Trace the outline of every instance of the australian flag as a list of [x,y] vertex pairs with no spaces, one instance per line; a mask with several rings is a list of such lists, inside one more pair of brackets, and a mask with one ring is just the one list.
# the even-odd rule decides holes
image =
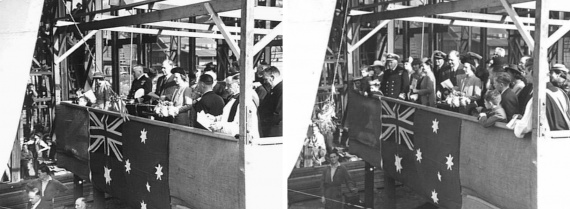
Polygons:
[[414,107],[404,102],[395,102],[382,100],[382,144],[381,151],[383,168],[386,174],[401,182],[429,200],[436,206],[446,208],[461,208],[461,192],[459,176],[459,147],[461,119]]
[[89,161],[93,186],[100,190],[110,194],[115,197],[122,198],[126,198],[126,185],[123,162],[123,125],[124,121],[121,117],[95,112],[89,112],[89,117],[90,123],[89,128],[90,138],[89,151],[90,159]]

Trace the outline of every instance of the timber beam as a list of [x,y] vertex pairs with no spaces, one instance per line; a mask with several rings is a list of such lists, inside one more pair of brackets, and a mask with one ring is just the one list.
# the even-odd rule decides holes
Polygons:
[[570,31],[570,20],[564,20],[566,21],[556,32],[549,36],[549,37],[546,43],[547,48],[551,46],[555,43],[566,34]]
[[[501,2],[494,0],[479,0],[475,1],[471,0],[460,0],[458,1],[448,2],[419,6],[406,9],[387,11],[380,12],[376,13],[368,14],[361,15],[360,19],[351,19],[350,21],[351,23],[362,22],[371,22],[381,20],[396,19],[409,17],[426,16],[433,15],[456,12],[471,10],[477,10],[485,8],[494,7],[498,7],[503,6]],[[530,2],[535,0],[509,0],[508,2],[512,4]]]
[[517,29],[522,36],[529,48],[534,48],[534,40],[532,36],[530,34],[529,30],[526,30],[522,27],[525,27],[521,21],[520,20],[518,15],[514,10],[511,4],[505,0],[500,0],[500,1],[507,12],[515,24]]
[[236,58],[240,57],[240,49],[234,38],[231,37],[231,33],[230,35],[228,30],[227,32],[226,26],[223,21],[217,13],[212,7],[210,3],[204,3],[204,6],[208,12],[218,28],[221,32],[224,38],[228,44],[234,54]]
[[391,20],[384,20],[379,24],[371,31],[365,36],[361,39],[355,44],[351,46],[348,50],[350,52],[354,51],[356,49],[362,44],[375,34],[383,27],[387,25]]
[[[92,30],[124,26],[128,26],[148,23],[178,19],[202,15],[207,15],[208,13],[202,4],[193,4],[191,5],[182,6],[169,9],[161,10],[153,12],[127,16],[104,20],[83,23],[78,25],[78,26],[81,31],[88,30]],[[241,1],[237,0],[212,0],[208,2],[220,12],[240,9],[241,5]]]
[[279,35],[282,35],[282,23],[281,23],[275,27],[270,33],[266,35],[259,41],[253,46],[253,54],[257,54],[260,51],[265,47],[273,40]]

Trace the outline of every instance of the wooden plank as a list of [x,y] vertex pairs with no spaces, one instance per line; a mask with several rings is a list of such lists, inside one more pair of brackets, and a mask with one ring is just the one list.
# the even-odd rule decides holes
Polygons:
[[240,53],[240,49],[236,42],[234,38],[231,38],[231,36],[227,30],[226,27],[225,23],[223,22],[218,14],[213,8],[210,3],[204,3],[204,6],[210,15],[212,19],[215,23],[218,29],[219,29],[227,43],[230,47],[236,58],[239,58]]
[[547,49],[549,47],[550,47],[566,34],[570,31],[570,20],[565,20],[565,22],[556,32],[551,35],[550,36],[546,42]]
[[[351,23],[357,22],[370,22],[380,20],[396,19],[400,18],[409,17],[426,16],[438,14],[448,13],[471,10],[476,10],[484,8],[495,7],[501,6],[501,3],[495,0],[480,0],[476,1],[468,0],[458,0],[460,1],[447,2],[414,7],[413,8],[391,11],[386,11],[375,13],[362,15],[360,19],[351,19]],[[534,0],[509,0],[510,4],[529,2]]]
[[253,71],[249,70],[254,68],[254,35],[253,31],[254,27],[254,12],[255,0],[241,0],[241,19],[240,24],[242,28],[241,33],[241,51],[235,57],[239,57],[240,65],[240,95],[239,102],[242,104],[239,108],[239,126],[238,159],[238,167],[235,171],[237,172],[237,182],[236,186],[238,190],[237,195],[237,200],[236,208],[240,209],[251,208],[259,208],[263,205],[263,199],[258,197],[263,194],[261,189],[264,186],[260,185],[255,186],[256,180],[247,177],[252,171],[252,167],[248,164],[252,161],[253,153],[247,153],[252,151],[251,146],[253,135],[247,131],[252,129],[252,121],[253,116],[251,103],[252,93],[252,85]]
[[[163,22],[148,23],[143,25],[162,27],[172,28],[183,29],[197,30],[212,31],[220,31],[216,27],[212,27],[212,25],[208,24],[191,23],[177,22],[165,21],[161,21]],[[268,34],[272,31],[271,29],[255,28],[254,31],[255,34]],[[227,26],[226,28],[228,32],[235,32],[237,33],[241,31],[241,27],[235,27]]]
[[[203,38],[220,39],[224,39],[224,35],[217,34],[198,32],[177,31],[171,30],[153,29],[145,28],[123,27],[114,27],[116,28],[111,28],[101,29],[107,31],[124,32],[128,32],[145,34],[158,35],[173,36],[188,37]],[[231,36],[231,38],[238,40],[241,38],[238,36]]]
[[271,32],[265,36],[253,46],[253,54],[256,54],[269,44],[269,43],[279,35],[282,35],[282,24],[281,23],[274,28],[273,28]]
[[530,48],[534,48],[534,40],[529,31],[524,29],[524,26],[518,15],[514,10],[511,4],[506,1],[508,0],[500,0],[500,1],[507,12],[515,24],[517,29],[529,47]]
[[[459,26],[476,27],[493,28],[500,29],[517,30],[516,26],[517,25],[486,22],[467,21],[463,20],[444,19],[440,18],[420,17],[410,17],[406,18],[401,18],[397,20],[401,20],[415,22],[422,22],[436,24],[450,25]],[[529,30],[534,30],[534,26],[523,26],[524,29]]]
[[[252,13],[254,19],[258,20],[277,21],[282,21],[283,19],[283,9],[278,7],[274,7],[256,6],[257,7],[254,7],[253,15]],[[220,12],[219,11],[219,15],[223,17],[236,18],[241,18],[241,10],[232,10],[234,11]]]
[[[437,16],[446,17],[450,17],[456,19],[472,19],[479,20],[492,21],[500,23],[509,22],[513,22],[513,19],[509,16],[498,14],[491,14],[472,12],[452,12],[454,13],[437,14]],[[528,17],[520,17],[519,15],[519,20],[523,23],[531,24],[535,24],[535,19]],[[392,5],[388,10],[397,10],[411,8],[414,6],[396,5]],[[548,24],[555,25],[562,25],[566,21],[555,19],[550,19]],[[359,15],[372,13],[370,12],[354,12]]]
[[92,30],[94,31],[91,31],[86,35],[72,47],[68,50],[61,56],[56,60],[55,59],[55,63],[58,63],[65,59],[78,48],[82,45],[89,39],[99,31],[96,30]]
[[[161,21],[165,21],[183,18],[203,15],[207,15],[208,13],[202,5],[186,5],[188,6],[175,7],[175,8],[140,14],[122,17],[106,20],[96,21],[79,24],[78,27],[82,30],[91,30],[134,25],[142,24]],[[209,3],[220,12],[234,10],[240,8],[240,0],[211,0]]]
[[387,25],[391,20],[382,20],[376,27],[365,36],[361,39],[355,44],[351,46],[348,50],[350,52],[354,51],[356,49],[362,44],[375,34],[383,27]]
[[183,130],[172,129],[170,133],[169,176],[169,180],[171,196],[182,200],[187,204],[186,207],[195,208],[234,208],[238,199],[237,176],[238,164],[238,147],[236,141],[230,141],[223,138],[219,138],[219,135],[202,135]]

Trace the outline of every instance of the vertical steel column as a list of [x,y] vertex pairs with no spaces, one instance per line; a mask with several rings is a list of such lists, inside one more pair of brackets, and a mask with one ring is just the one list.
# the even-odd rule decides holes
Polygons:
[[[428,52],[426,56],[427,57],[431,57],[432,54],[435,49],[435,44],[434,42],[436,34],[435,33],[434,24],[428,24],[428,31],[427,29],[428,36],[427,40],[428,44]],[[434,4],[435,2],[435,0],[429,0],[428,4]],[[435,16],[433,15],[429,16],[433,18]]]
[[[189,70],[190,72],[194,72],[196,70],[197,66],[199,63],[199,61],[196,56],[196,38],[192,37],[189,37],[189,47],[188,60]],[[196,17],[189,17],[189,23],[195,23],[196,21]],[[190,32],[195,32],[196,30],[191,29]]]
[[[409,31],[410,23],[407,21],[403,21],[402,23],[403,31],[402,35],[403,41],[403,58],[402,56],[401,60],[407,60],[407,59],[410,55],[410,42]],[[405,1],[404,3],[403,1],[403,5],[408,6],[410,5],[409,1]]]
[[[120,95],[121,94],[120,89],[120,79],[119,58],[119,52],[118,39],[119,37],[118,32],[111,32],[111,39],[112,47],[111,45],[112,52],[111,50],[112,74],[112,83],[111,83],[113,91]],[[118,11],[114,11],[110,14],[117,17],[118,15]]]
[[[480,30],[480,40],[479,53],[482,57],[481,66],[487,60],[489,53],[488,54],[487,33],[487,28],[483,27],[481,27]],[[487,9],[482,9],[481,12],[482,13],[486,14],[487,13]]]

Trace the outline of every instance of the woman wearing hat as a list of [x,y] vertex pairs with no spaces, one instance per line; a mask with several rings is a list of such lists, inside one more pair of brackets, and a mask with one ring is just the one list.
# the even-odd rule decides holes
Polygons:
[[522,66],[518,65],[510,64],[509,66],[505,68],[507,72],[511,77],[513,81],[511,82],[510,87],[516,95],[518,95],[520,91],[524,88],[526,84],[526,80],[524,76],[523,77],[524,70]]
[[173,106],[175,107],[174,114],[174,118],[173,123],[181,125],[189,126],[191,125],[190,121],[190,115],[189,113],[192,107],[193,100],[192,99],[192,94],[193,90],[189,86],[188,82],[188,78],[184,70],[180,67],[176,67],[171,70],[175,84],[176,84],[174,92],[172,98]]
[[431,60],[427,59],[424,63],[419,59],[414,59],[412,63],[412,67],[415,72],[413,77],[418,80],[415,88],[411,89],[411,93],[419,95],[418,99],[420,104],[428,106],[435,107],[436,106],[435,77],[433,73],[430,68],[431,64]]

